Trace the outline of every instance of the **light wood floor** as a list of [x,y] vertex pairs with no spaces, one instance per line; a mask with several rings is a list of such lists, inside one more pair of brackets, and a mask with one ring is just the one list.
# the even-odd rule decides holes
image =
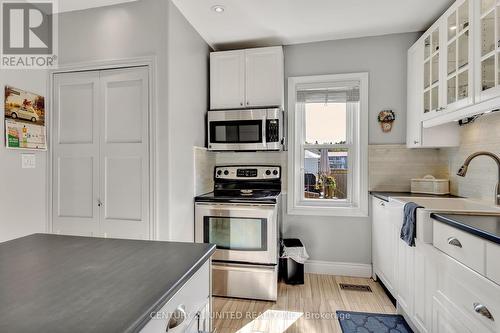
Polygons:
[[[214,328],[216,333],[250,332],[283,333],[324,333],[335,332],[342,333],[335,315],[336,310],[383,313],[395,313],[395,308],[379,284],[370,279],[334,276],[310,274],[305,274],[305,285],[293,286],[280,283],[278,289],[278,299],[277,303],[269,302],[244,300],[214,297],[213,302],[214,312]],[[340,290],[339,283],[360,284],[368,284],[373,292],[348,291]]]

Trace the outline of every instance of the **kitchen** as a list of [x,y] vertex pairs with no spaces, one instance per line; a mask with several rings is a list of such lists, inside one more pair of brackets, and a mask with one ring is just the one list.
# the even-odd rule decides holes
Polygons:
[[[57,68],[0,68],[0,84],[46,97],[46,149],[0,149],[0,169],[4,186],[0,217],[0,300],[0,331],[42,331],[64,331],[73,324],[87,331],[131,331],[150,330],[237,332],[351,332],[349,326],[360,313],[402,321],[405,331],[426,332],[498,332],[500,284],[498,261],[499,215],[497,196],[500,120],[498,84],[497,1],[384,1],[357,6],[338,2],[271,4],[227,1],[213,2],[144,0],[87,2],[74,0],[62,3],[54,20],[57,25]],[[279,259],[282,239],[300,239],[309,257],[304,264],[304,284],[287,285]],[[405,204],[415,202],[415,247],[400,240]],[[49,301],[51,307],[21,324],[19,308],[46,307]],[[79,318],[66,312],[57,317],[48,310],[70,307],[89,314]],[[29,119],[15,119],[5,111],[5,128],[16,121],[28,125]],[[96,308],[86,312],[90,300],[94,300]],[[108,317],[95,314],[113,308]],[[136,307],[123,306],[136,299]],[[101,292],[115,297],[100,299]],[[471,158],[477,152],[492,153]],[[181,319],[160,314],[179,314]]]

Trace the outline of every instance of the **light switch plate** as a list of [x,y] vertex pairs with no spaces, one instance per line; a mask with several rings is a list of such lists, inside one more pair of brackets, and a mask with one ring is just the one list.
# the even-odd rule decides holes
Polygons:
[[36,168],[36,156],[33,154],[21,154],[22,160],[22,168],[25,169],[31,169]]

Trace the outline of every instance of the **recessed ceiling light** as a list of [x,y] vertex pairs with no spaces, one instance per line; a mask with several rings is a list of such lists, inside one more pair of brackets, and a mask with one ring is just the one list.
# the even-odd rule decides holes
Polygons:
[[224,6],[220,5],[216,5],[212,7],[212,10],[216,12],[217,13],[223,13],[225,10]]

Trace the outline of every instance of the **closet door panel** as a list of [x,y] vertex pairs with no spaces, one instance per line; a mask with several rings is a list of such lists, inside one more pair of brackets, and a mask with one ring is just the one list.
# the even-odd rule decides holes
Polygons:
[[57,162],[58,190],[59,194],[57,200],[58,207],[57,216],[64,218],[93,218],[94,214],[94,190],[93,186],[94,174],[93,170],[94,162],[93,157],[59,157]]
[[99,72],[88,72],[84,73],[57,74],[54,81],[53,136],[54,140],[52,144],[53,156],[52,164],[53,168],[52,178],[53,232],[63,234],[90,236],[97,236],[99,232],[99,209],[98,205],[99,191],[99,124],[97,119],[99,95]]
[[101,212],[101,232],[105,237],[122,238],[149,239],[149,128],[148,124],[149,102],[148,72],[146,68],[134,68],[119,70],[103,71],[100,75],[101,95],[101,110],[100,115],[103,126],[101,136],[101,159],[100,164],[101,184],[100,188],[103,204]]
[[147,93],[144,88],[142,79],[132,80],[128,81],[114,81],[108,82],[105,93],[105,124],[104,131],[106,143],[141,143],[143,139],[143,128],[142,123],[145,119],[140,111],[144,109],[144,101],[142,97]]
[[141,202],[143,202],[142,195],[143,180],[142,171],[143,160],[139,157],[132,157],[107,157],[105,160],[105,174],[104,179],[106,179],[105,198],[106,198],[105,213],[105,219],[136,221],[141,221],[143,215]]

